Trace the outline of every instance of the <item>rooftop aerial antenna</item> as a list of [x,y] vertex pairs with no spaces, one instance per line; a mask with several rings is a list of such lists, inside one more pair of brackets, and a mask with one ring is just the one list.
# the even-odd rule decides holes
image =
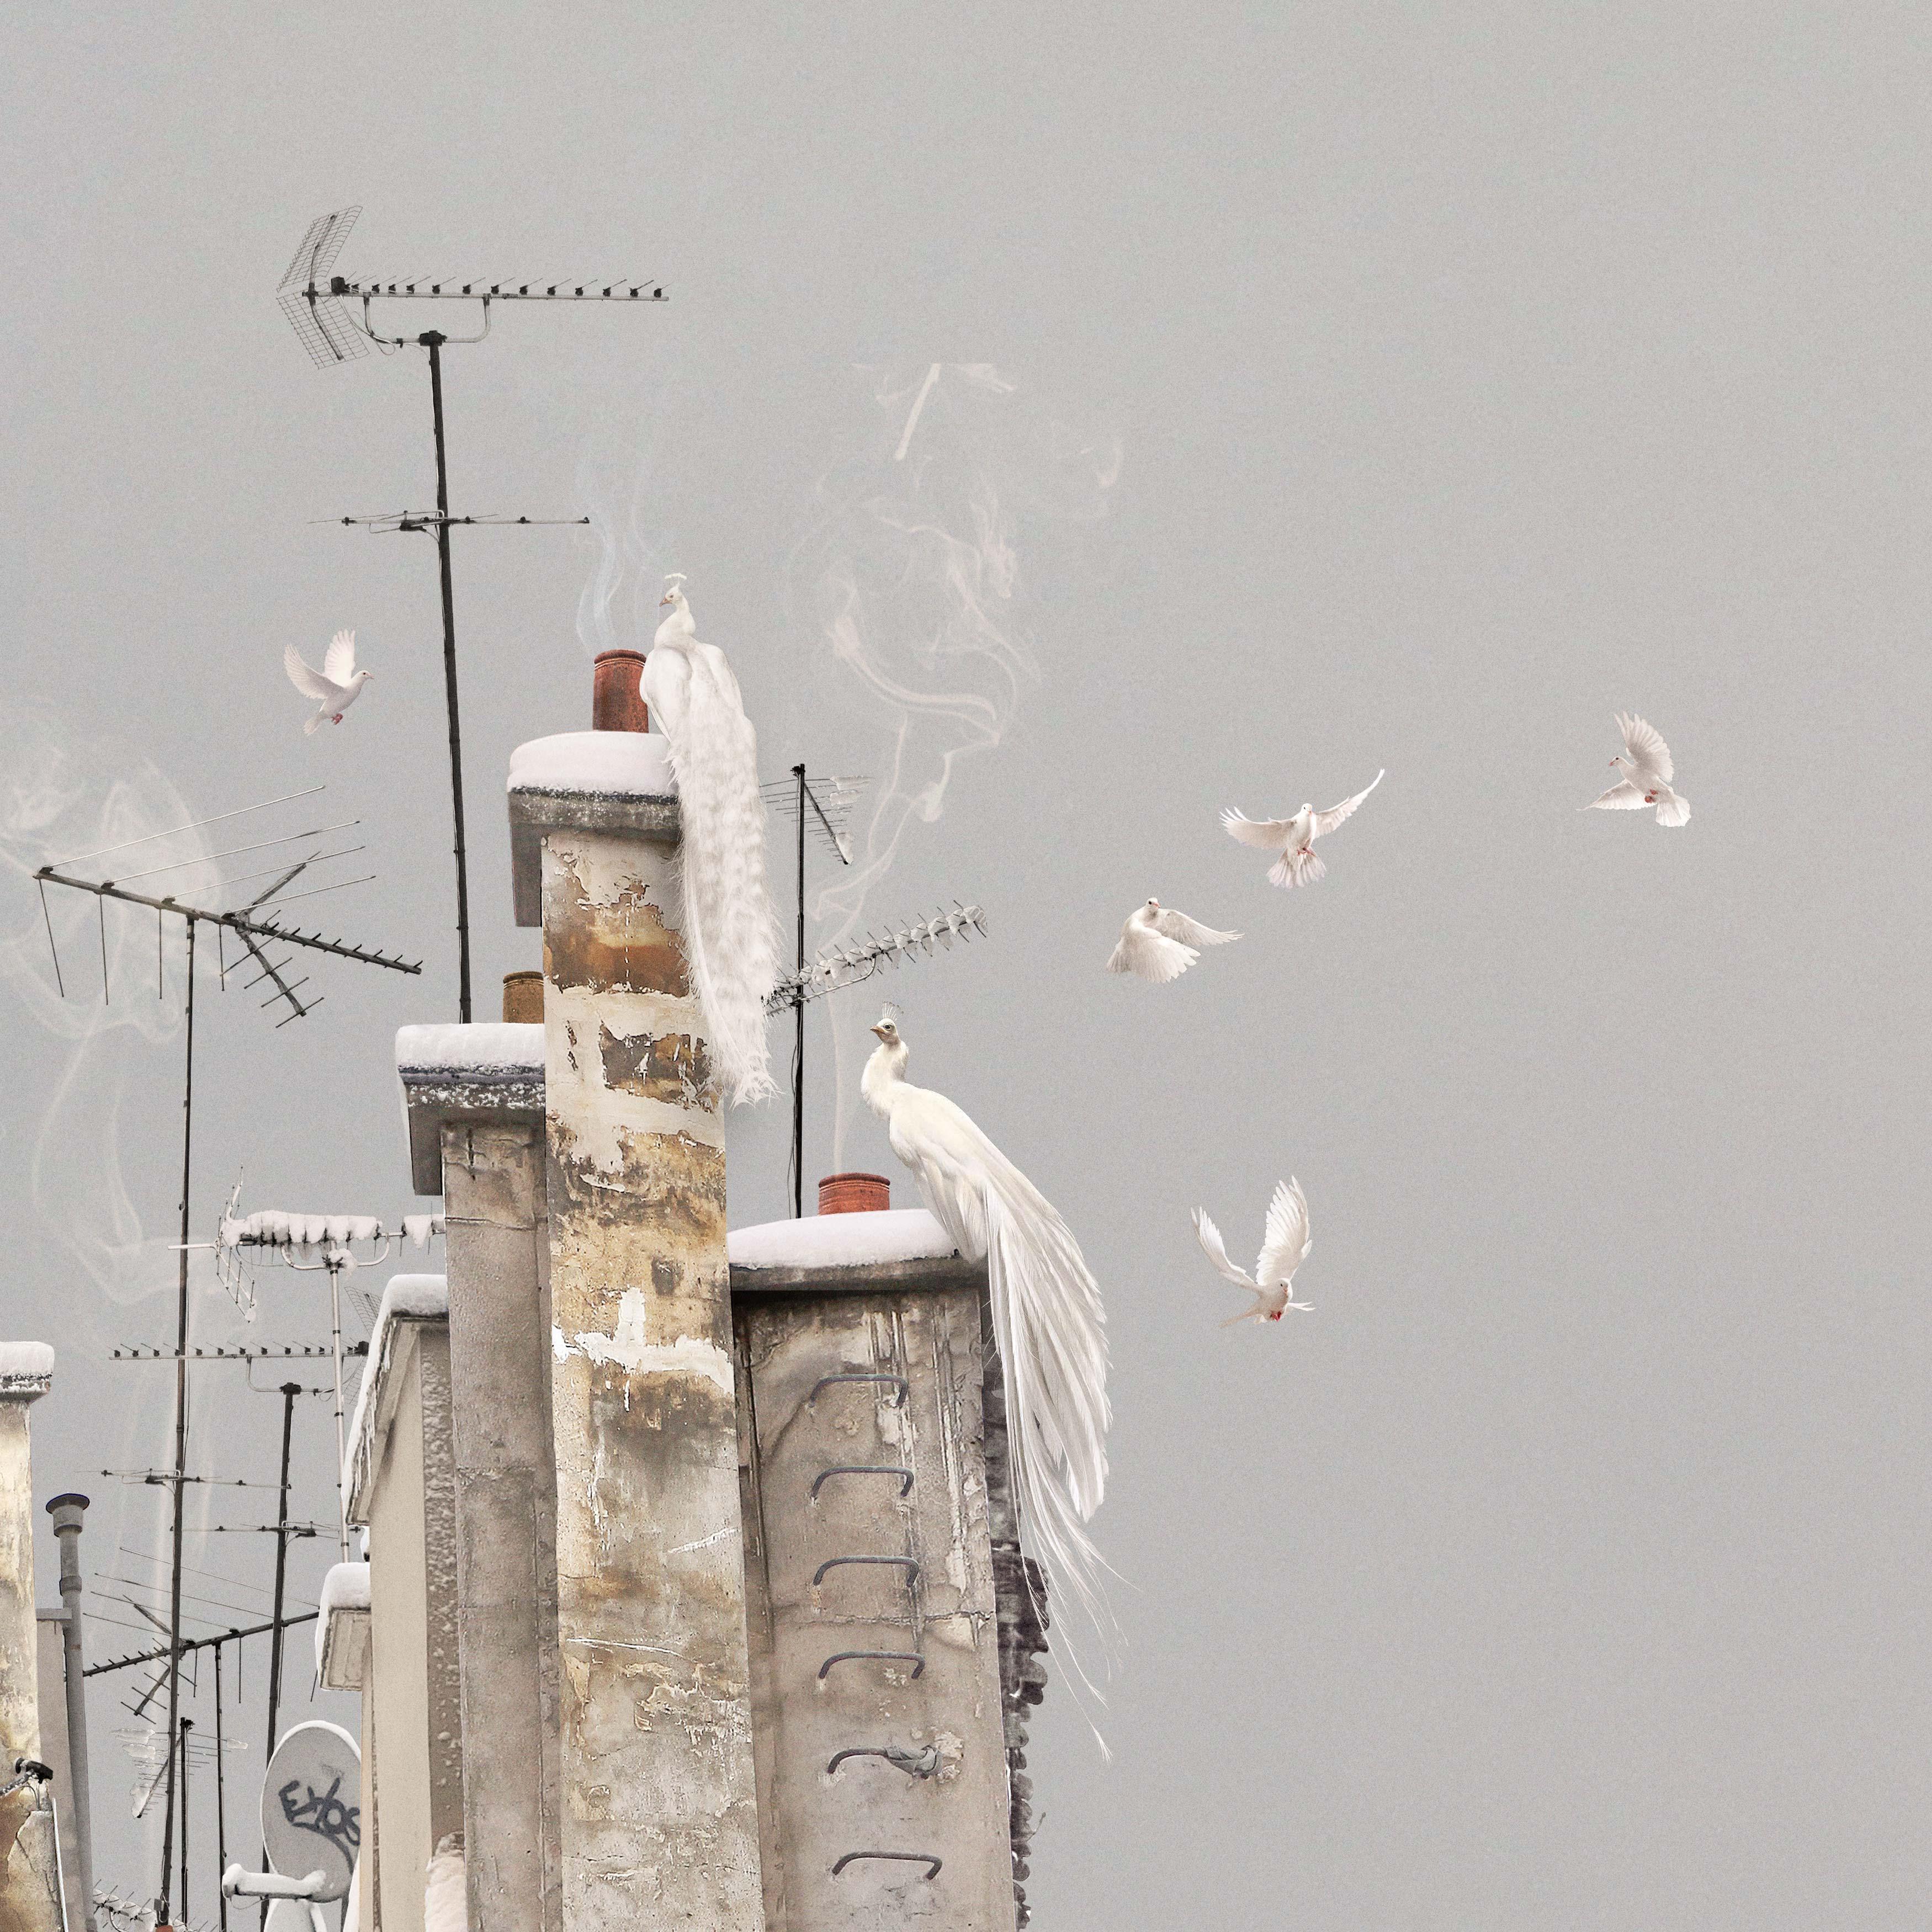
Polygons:
[[[843,866],[852,863],[851,846],[845,830],[850,812],[870,780],[864,776],[836,776],[810,781],[802,763],[792,767],[790,778],[766,784],[760,789],[766,803],[778,813],[796,820],[796,982],[802,988],[806,964],[805,876],[808,831],[830,850]],[[795,1218],[802,1218],[803,1178],[803,1085],[806,994],[798,990],[787,1002],[794,1006],[796,1028],[792,1074],[793,1120],[790,1178]]]
[[[363,356],[372,344],[387,350],[416,345],[428,351],[437,482],[435,512],[394,512],[370,518],[344,518],[378,531],[434,533],[436,541],[443,628],[444,664],[451,765],[459,948],[459,1018],[466,1023],[472,1018],[466,868],[450,534],[458,525],[517,525],[589,520],[452,516],[449,505],[440,351],[450,344],[481,342],[488,334],[492,303],[520,301],[662,302],[667,298],[662,285],[650,280],[543,282],[419,278],[388,283],[354,280],[333,273],[334,263],[361,210],[354,206],[318,218],[308,230],[278,290],[278,302],[316,366],[327,368]],[[482,328],[474,335],[451,336],[434,328],[415,335],[384,335],[374,328],[372,304],[377,299],[480,302]]]
[[[195,898],[134,891],[130,886],[189,874],[280,847],[327,838],[351,828],[355,820],[315,826],[172,862],[151,863],[152,854],[136,860],[136,870],[116,879],[83,876],[65,868],[94,862],[217,822],[312,795],[305,792],[191,823],[170,831],[43,865],[34,875],[40,888],[59,993],[64,998],[64,978],[45,898],[48,885],[92,894],[99,908],[104,1000],[110,1000],[104,908],[109,900],[153,910],[157,917],[157,997],[161,993],[164,932],[169,919],[179,920],[185,926],[184,1100],[175,1403],[175,1454],[172,1474],[161,1478],[172,1489],[172,1510],[167,1738],[178,1736],[184,1484],[195,1480],[187,1474],[190,1348],[188,1246],[190,1224],[196,959],[198,928],[206,924],[223,944],[232,933],[256,973],[244,988],[272,985],[262,1006],[284,1004],[290,1010],[278,1026],[308,1016],[320,1002],[320,996],[302,994],[309,976],[288,978],[299,952],[313,952],[417,976],[422,964],[284,923],[276,916],[275,904],[316,868],[362,849],[355,846],[325,853],[320,843],[290,865],[287,852],[268,870],[275,876],[236,910],[220,904],[251,872],[195,881]],[[167,1923],[176,1806],[176,1765],[178,1753],[170,1752],[166,1768],[166,1808],[157,1923]],[[219,956],[224,992],[228,968],[224,951]]]

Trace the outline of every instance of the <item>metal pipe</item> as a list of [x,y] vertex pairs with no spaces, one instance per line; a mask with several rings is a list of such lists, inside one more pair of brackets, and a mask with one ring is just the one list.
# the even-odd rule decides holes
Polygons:
[[189,1762],[190,1733],[194,1727],[193,1719],[184,1717],[181,1721],[179,1755],[180,1761],[180,1900],[182,1921],[184,1928],[189,1922]]
[[803,1108],[805,1001],[802,994],[806,964],[805,870],[807,784],[806,764],[800,763],[792,769],[798,785],[796,872],[797,898],[796,965],[801,992],[794,1000],[796,1024],[794,1072],[793,1168],[794,1218],[802,1218],[803,1179]]
[[86,1932],[95,1932],[92,1850],[91,1797],[86,1696],[82,1598],[85,1589],[79,1547],[83,1515],[91,1501],[86,1495],[72,1492],[53,1498],[46,1505],[60,1550],[60,1588],[64,1610],[64,1656],[70,1778],[83,1924]]
[[[176,1819],[176,1774],[173,1745],[178,1720],[184,1521],[183,1495],[188,1429],[187,1369],[189,1345],[188,1244],[190,1220],[195,946],[197,922],[191,915],[187,920],[188,964],[186,995],[182,1177],[180,1217],[182,1248],[178,1274],[178,1358],[176,1364],[175,1467],[173,1474],[167,1725],[170,1744],[158,1923],[169,1921],[169,1880]],[[186,1858],[185,1818],[182,1820],[184,1868]]]
[[[218,1870],[226,1870],[227,1862],[225,1836],[225,1782],[224,1760],[221,1664],[221,1640],[216,1640],[214,1647],[215,1746]],[[227,1932],[227,1894],[218,1888],[219,1922],[223,1932]]]
[[328,1268],[332,1301],[332,1352],[333,1358],[335,1432],[338,1443],[338,1533],[340,1561],[348,1562],[350,1546],[346,1514],[346,1498],[340,1475],[346,1459],[345,1420],[343,1388],[343,1360],[340,1309],[340,1265]]
[[445,678],[451,762],[460,968],[460,1020],[467,1024],[472,1018],[472,1004],[464,795],[462,781],[445,424],[440,352],[446,337],[432,330],[418,339],[428,352],[437,476],[437,542],[443,632]]
[[[302,1392],[301,1384],[291,1382],[280,1386],[284,1404],[277,1533],[277,1554],[272,1607],[272,1648],[268,1706],[268,1756],[272,1759],[275,1747],[283,1658],[283,1620],[288,1542],[289,1480],[294,1402]],[[266,1898],[262,1906],[262,1927],[266,1932],[268,1907]],[[260,1861],[265,1870],[269,1864],[265,1839]]]

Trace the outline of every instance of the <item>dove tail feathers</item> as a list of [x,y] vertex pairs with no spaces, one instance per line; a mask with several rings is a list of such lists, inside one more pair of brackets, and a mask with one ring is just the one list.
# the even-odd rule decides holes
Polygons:
[[313,736],[325,721],[326,714],[319,712],[310,717],[304,723],[304,729],[305,736]]
[[680,869],[684,904],[684,939],[694,989],[706,1012],[712,1066],[724,1100],[734,1105],[764,1100],[777,1090],[769,1062],[764,1004],[778,977],[778,934],[766,880],[764,804],[758,790],[755,733],[734,696],[702,670],[691,680],[689,703],[682,718],[666,721],[670,760],[679,789],[682,835]]
[[1325,863],[1312,852],[1306,849],[1283,852],[1270,869],[1267,877],[1270,884],[1285,890],[1318,882],[1326,876]]

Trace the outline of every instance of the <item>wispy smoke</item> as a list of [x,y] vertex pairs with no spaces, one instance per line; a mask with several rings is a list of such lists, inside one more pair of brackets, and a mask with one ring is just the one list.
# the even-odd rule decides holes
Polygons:
[[658,508],[665,499],[652,447],[614,457],[592,441],[586,444],[578,463],[576,481],[579,498],[591,520],[578,544],[595,554],[596,562],[580,595],[577,620],[578,640],[589,656],[614,648],[646,650],[658,622],[658,602],[664,574],[679,566],[668,560],[674,540],[658,519]]
[[[940,819],[956,764],[1002,742],[1025,687],[1040,677],[1027,616],[1022,556],[1049,524],[1097,520],[1120,474],[1123,452],[1118,436],[1082,435],[1016,381],[987,364],[932,364],[907,374],[875,372],[856,429],[819,486],[814,522],[790,559],[787,585],[791,622],[856,681],[888,736],[874,812],[854,864],[820,889],[810,906],[824,944],[842,944],[858,928],[873,890],[891,869],[908,828]],[[846,1072],[835,1028],[839,1089],[835,1156],[842,1162]]]
[[[171,1040],[181,1029],[184,968],[180,922],[170,920],[158,950],[155,920],[141,910],[55,887],[42,896],[31,874],[44,862],[146,842],[74,867],[77,875],[98,878],[205,858],[208,848],[199,831],[158,838],[196,816],[173,786],[152,764],[112,757],[94,740],[86,746],[47,710],[20,704],[0,717],[0,866],[5,878],[0,975],[36,1023],[72,1045],[34,1144],[29,1174],[34,1207],[50,1232],[112,1300],[125,1304],[172,1282],[176,1260],[166,1235],[148,1236],[121,1172],[120,1120],[130,1070],[130,1036],[153,1044]],[[208,875],[184,866],[157,880],[159,893]],[[61,997],[53,961],[56,951],[66,994]]]

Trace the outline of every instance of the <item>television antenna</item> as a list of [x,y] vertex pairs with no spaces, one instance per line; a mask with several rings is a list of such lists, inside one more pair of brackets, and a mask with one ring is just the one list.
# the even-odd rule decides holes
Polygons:
[[[482,341],[489,334],[491,304],[500,301],[662,302],[668,298],[661,284],[653,280],[562,282],[457,280],[450,278],[386,282],[352,280],[332,272],[362,208],[356,205],[318,217],[306,232],[276,292],[278,304],[316,367],[328,368],[365,355],[371,344],[389,350],[414,345],[428,351],[437,486],[435,512],[400,512],[340,520],[379,531],[434,533],[437,544],[452,782],[459,956],[459,1018],[466,1024],[472,1018],[467,884],[450,532],[456,526],[586,522],[590,520],[452,516],[449,505],[441,354],[444,346]],[[374,328],[371,306],[377,299],[480,302],[482,326],[475,335],[452,336],[433,328],[415,335],[384,335]]]
[[[87,878],[67,869],[316,794],[319,787],[42,865],[36,872],[60,998],[64,999],[64,977],[45,893],[49,885],[93,895],[99,910],[104,1002],[111,1002],[105,923],[107,901],[151,909],[157,916],[157,998],[164,991],[165,931],[170,918],[185,926],[184,1100],[175,1402],[175,1453],[172,1473],[148,1472],[142,1478],[171,1486],[172,1508],[167,1737],[178,1735],[184,1484],[196,1480],[187,1474],[188,1420],[187,1370],[190,1362],[188,1256],[190,1217],[196,940],[200,926],[208,926],[217,934],[220,986],[226,986],[226,938],[232,933],[248,963],[260,968],[244,988],[272,984],[262,1009],[280,1002],[290,1009],[278,1027],[312,1012],[322,996],[302,997],[309,976],[288,979],[298,952],[313,952],[418,976],[422,964],[284,923],[277,916],[277,904],[309,894],[305,878],[314,869],[364,849],[358,846],[326,853],[320,844],[289,865],[287,854],[265,869],[275,876],[238,909],[131,890],[134,884],[255,856],[277,847],[327,838],[354,826],[353,820],[250,842],[221,851],[153,865],[142,857],[135,872],[114,878]],[[157,1922],[166,1922],[176,1825],[177,1753],[170,1751],[165,1769],[166,1799]],[[209,901],[260,874],[259,871],[218,878],[196,888],[199,898]],[[314,889],[317,893],[364,881],[343,879]]]

